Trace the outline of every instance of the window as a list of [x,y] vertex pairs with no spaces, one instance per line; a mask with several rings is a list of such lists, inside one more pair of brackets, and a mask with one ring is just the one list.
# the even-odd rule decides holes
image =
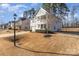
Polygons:
[[38,19],[41,19],[41,17],[38,17]]
[[41,29],[43,29],[43,24],[41,24]]
[[56,28],[56,26],[54,26],[54,31]]
[[41,16],[41,19],[46,19],[46,18],[45,14],[44,16]]
[[46,29],[46,24],[41,24],[41,29]]
[[38,28],[40,28],[40,24],[38,24]]
[[44,28],[46,29],[46,24],[44,24]]

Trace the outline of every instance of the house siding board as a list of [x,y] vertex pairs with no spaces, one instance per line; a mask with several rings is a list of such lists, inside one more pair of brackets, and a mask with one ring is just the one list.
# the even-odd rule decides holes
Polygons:
[[21,28],[24,30],[30,30],[30,21],[31,20],[27,19],[23,21],[22,20],[22,24]]

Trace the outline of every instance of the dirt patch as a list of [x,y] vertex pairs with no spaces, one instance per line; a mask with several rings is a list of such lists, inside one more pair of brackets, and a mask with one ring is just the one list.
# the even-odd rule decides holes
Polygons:
[[[31,32],[18,36],[19,40],[17,42],[17,46],[19,47],[14,47],[13,44],[14,43],[6,39],[10,39],[11,38],[0,39],[0,52],[1,50],[0,55],[46,55],[44,56],[49,55],[79,55],[79,36],[74,37],[72,34],[71,33],[69,37],[69,35],[61,33],[59,33],[51,34],[51,37],[47,38],[44,37],[45,34],[41,33],[31,33]],[[71,34],[73,36],[72,38],[71,36]]]
[[[0,34],[5,34],[14,33],[14,30],[0,30]],[[20,30],[16,30],[17,33],[22,31],[20,31]]]
[[[24,39],[19,41],[21,42],[19,43],[22,43],[21,47],[26,48],[24,49],[29,49],[37,51],[46,52],[58,53],[63,54],[72,54],[70,55],[75,54],[79,54],[79,47],[78,49],[79,39],[78,41],[79,37],[74,37],[73,35],[73,37],[62,34],[60,35],[59,33],[57,34],[58,33],[50,35],[53,36],[49,38],[45,38],[43,35],[45,34],[37,33],[30,33],[25,36],[24,34]],[[64,35],[64,36],[63,37],[63,35]]]

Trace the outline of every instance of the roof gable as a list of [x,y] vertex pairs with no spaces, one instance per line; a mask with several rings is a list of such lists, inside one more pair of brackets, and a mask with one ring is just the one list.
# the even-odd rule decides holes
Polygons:
[[37,14],[36,17],[43,16],[41,15],[46,15],[48,13],[45,9],[41,8],[40,9]]
[[56,16],[51,13],[50,13],[44,9],[42,8],[40,8],[36,13],[34,16],[34,18],[37,17],[43,16],[47,14],[49,15],[49,17],[57,18],[59,21],[60,18]]

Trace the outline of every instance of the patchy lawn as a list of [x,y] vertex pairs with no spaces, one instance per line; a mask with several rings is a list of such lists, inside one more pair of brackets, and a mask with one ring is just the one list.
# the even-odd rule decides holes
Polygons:
[[66,31],[73,32],[79,32],[79,28],[62,28],[61,32],[62,31]]
[[48,37],[43,36],[46,34],[42,33],[28,33],[21,35],[16,38],[20,38],[19,39],[17,42],[17,47],[15,47],[13,46],[13,42],[12,42],[8,40],[9,38],[0,39],[0,52],[1,50],[0,55],[39,55],[37,56],[42,55],[46,55],[44,56],[49,55],[79,55],[79,36],[77,35],[68,34],[60,33],[52,34],[50,35],[52,36]]
[[[15,31],[13,30],[1,30],[0,28],[0,34],[4,34],[13,33]],[[16,32],[20,32],[20,30],[16,30]]]

